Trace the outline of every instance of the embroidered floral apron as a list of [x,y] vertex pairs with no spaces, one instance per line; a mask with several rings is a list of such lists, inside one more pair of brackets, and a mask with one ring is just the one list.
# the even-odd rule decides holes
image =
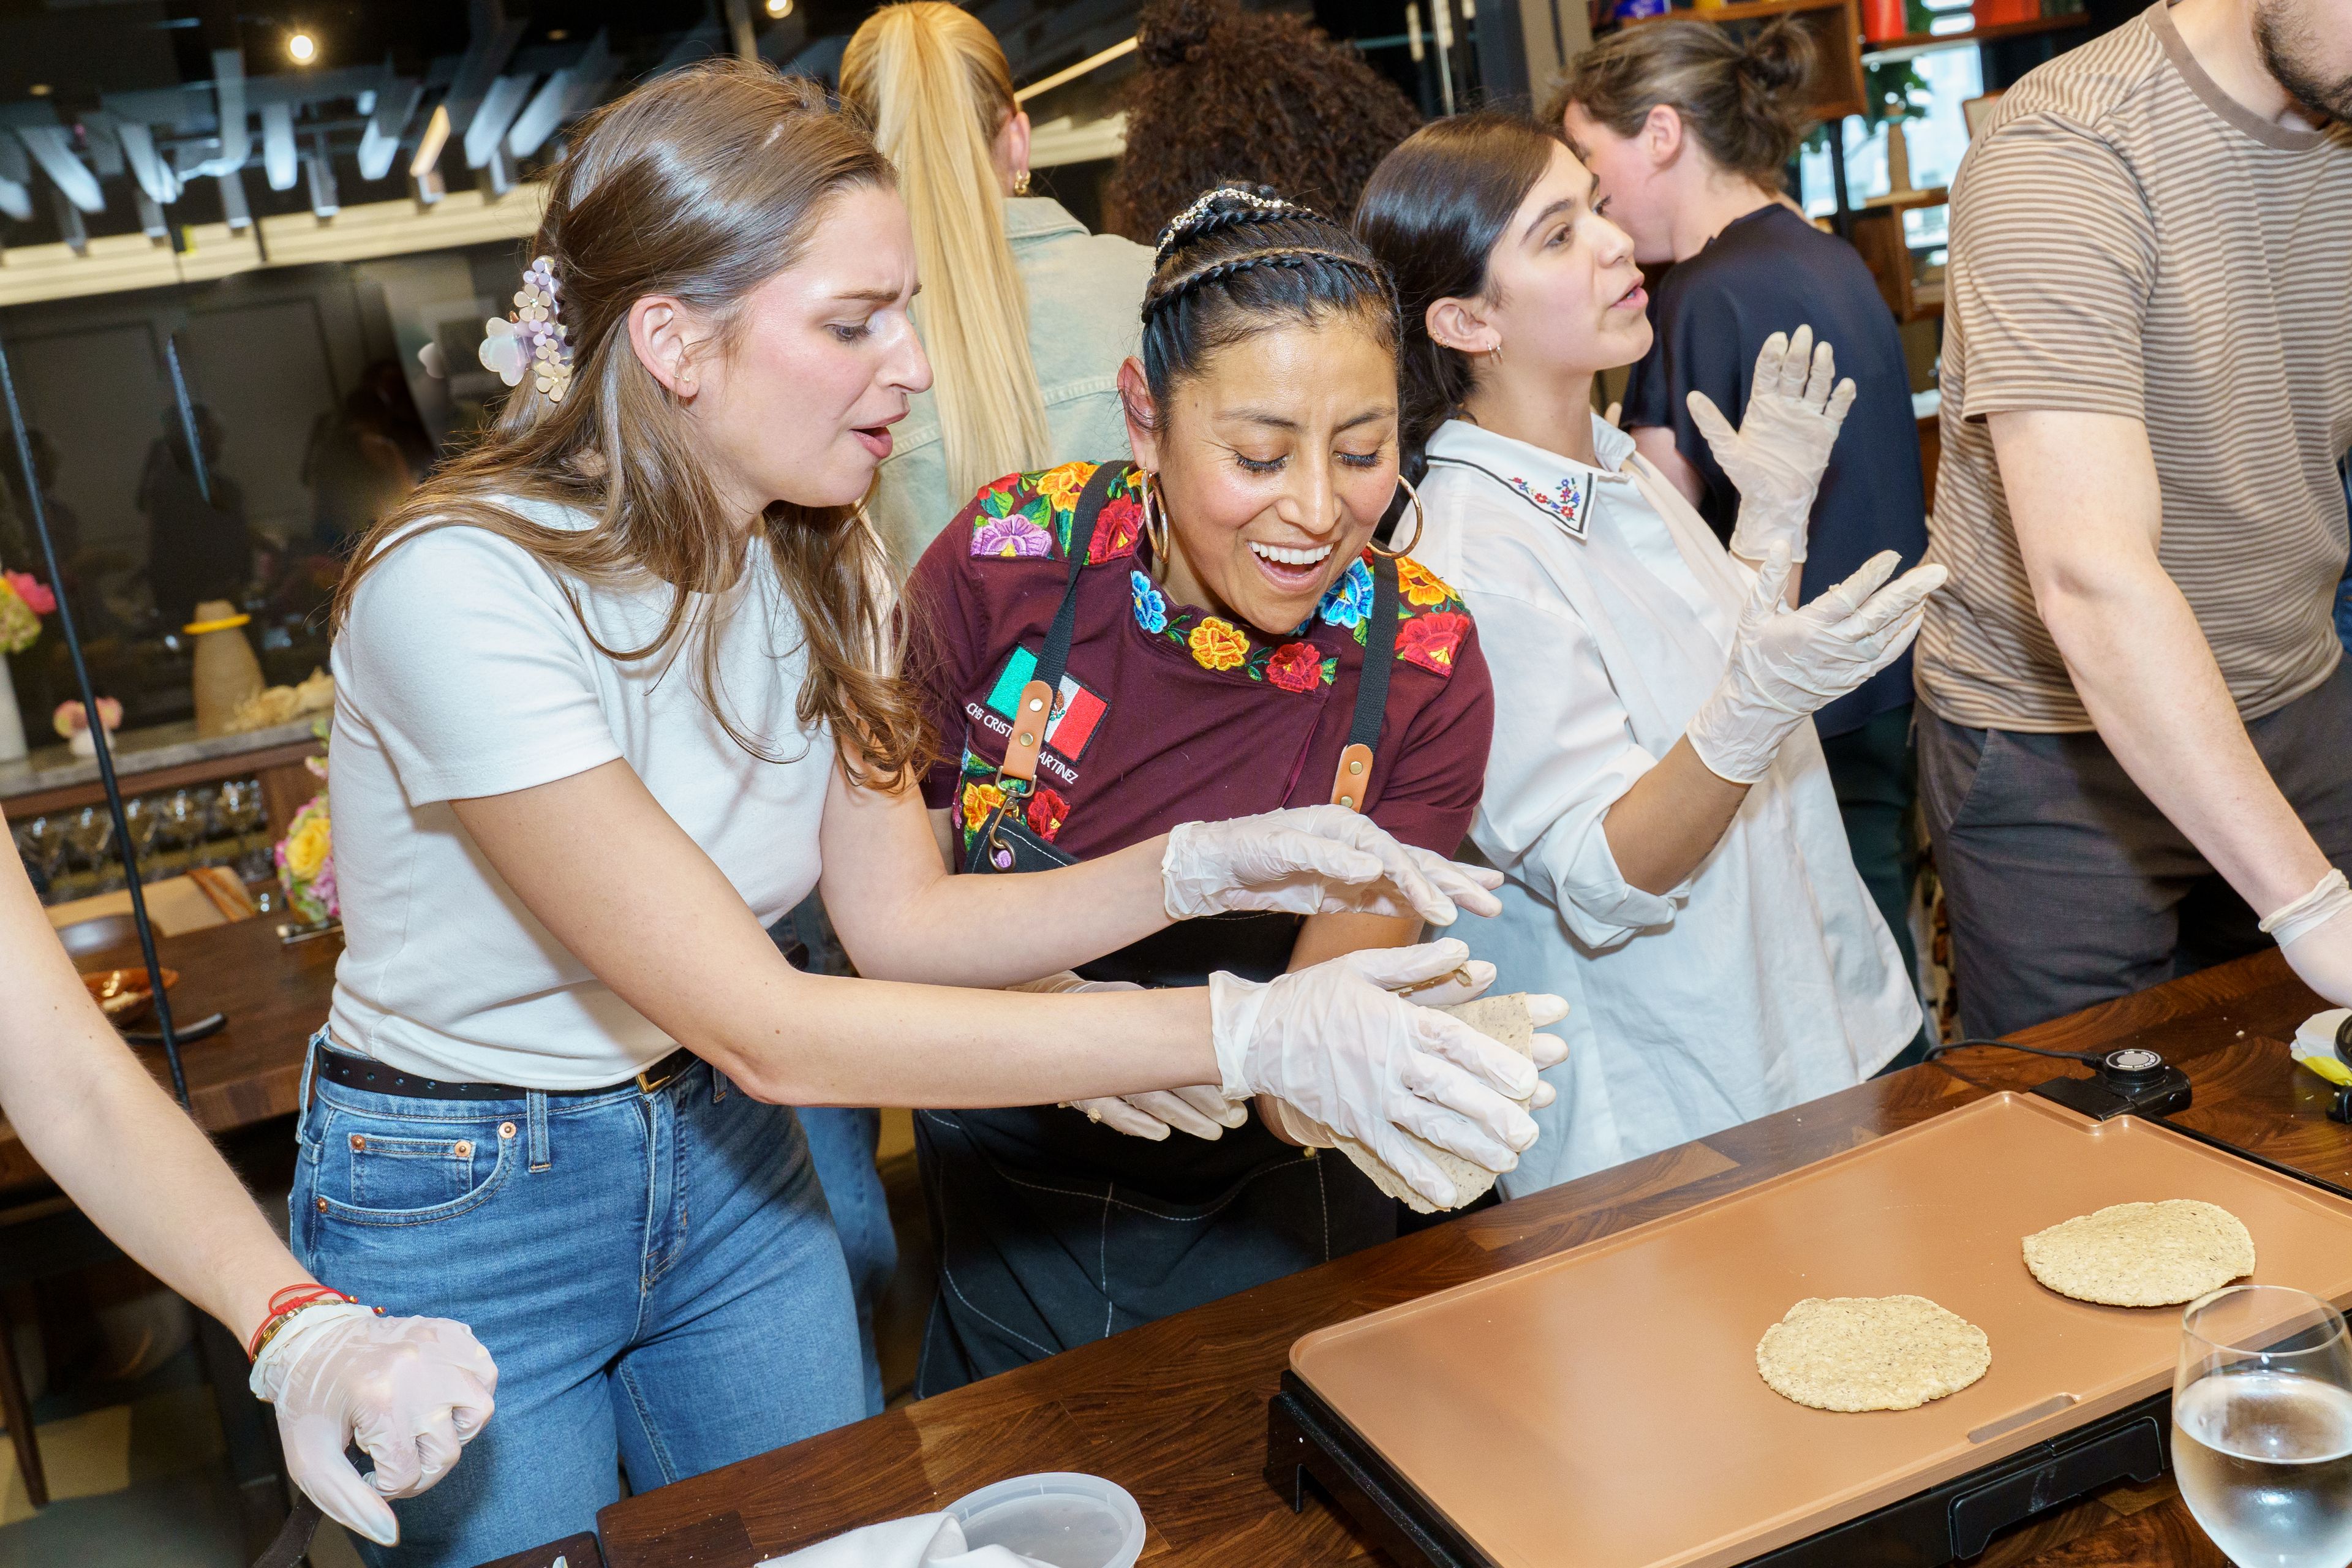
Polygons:
[[[914,1126],[940,1274],[915,1387],[923,1398],[1248,1288],[1396,1236],[1400,1208],[1338,1155],[1297,1148],[1275,1137],[1256,1117],[1212,1142],[1178,1131],[1157,1142],[1119,1133],[1066,1106],[916,1112]],[[1267,981],[1286,971],[1303,917],[1244,913],[1181,922],[1078,969],[1083,977],[1157,986],[1203,985],[1213,970]],[[1046,869],[1072,859],[1024,827],[1017,787],[976,836],[964,870],[983,875]],[[1393,651],[1397,591],[1392,565],[1378,573],[1374,622],[1391,633],[1367,650],[1350,741],[1376,740]],[[1046,692],[1059,685],[1069,645],[1085,551],[1074,551],[1068,586],[1036,673]],[[1127,465],[1103,464],[1080,499],[1071,538],[1088,539],[1096,513]]]

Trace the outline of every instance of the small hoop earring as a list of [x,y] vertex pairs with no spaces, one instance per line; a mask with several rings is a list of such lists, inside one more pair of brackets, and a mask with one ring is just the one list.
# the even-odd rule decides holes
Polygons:
[[1168,556],[1168,531],[1164,509],[1159,502],[1156,473],[1146,471],[1143,475],[1143,530],[1146,541],[1150,547],[1154,563],[1164,570]]
[[1425,513],[1416,489],[1401,472],[1397,480],[1410,500],[1414,518],[1414,529],[1411,540],[1401,548],[1383,550],[1376,543],[1368,543],[1368,547],[1381,556],[1392,559],[1405,557],[1416,547],[1425,526]]
[[1013,179],[1012,194],[1017,197],[1025,197],[1030,195],[1031,180],[1031,172],[1024,167],[1017,173]]

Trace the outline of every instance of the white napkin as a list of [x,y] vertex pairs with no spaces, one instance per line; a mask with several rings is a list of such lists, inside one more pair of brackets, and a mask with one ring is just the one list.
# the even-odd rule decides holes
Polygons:
[[967,1547],[960,1521],[943,1511],[862,1528],[782,1556],[765,1560],[756,1568],[1052,1568],[1002,1546]]

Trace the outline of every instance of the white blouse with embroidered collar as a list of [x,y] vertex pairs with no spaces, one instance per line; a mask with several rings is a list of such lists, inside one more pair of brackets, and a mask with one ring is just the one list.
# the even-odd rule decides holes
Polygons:
[[1474,843],[1507,877],[1501,915],[1454,928],[1513,989],[1549,990],[1570,999],[1568,1062],[1548,1072],[1559,1098],[1536,1115],[1544,1135],[1501,1184],[1513,1197],[1796,1104],[1865,1079],[1916,1034],[1921,1014],[1889,932],[1854,868],[1822,749],[1810,723],[1797,731],[1697,872],[1663,895],[1633,887],[1621,874],[1603,829],[1609,808],[1673,747],[1723,675],[1740,608],[1755,580],[1626,436],[1595,419],[1593,466],[1454,420],[1432,436],[1422,491],[1427,524],[1414,553],[1464,598],[1477,624],[1495,686],[1496,724]]

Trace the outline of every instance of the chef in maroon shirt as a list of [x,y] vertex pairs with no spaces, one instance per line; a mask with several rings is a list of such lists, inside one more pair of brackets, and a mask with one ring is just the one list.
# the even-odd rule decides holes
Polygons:
[[[992,483],[939,536],[911,575],[912,672],[927,689],[944,756],[924,783],[944,851],[959,871],[1031,871],[1111,852],[1187,821],[1310,805],[1360,811],[1404,842],[1448,854],[1462,841],[1478,803],[1493,716],[1492,689],[1470,617],[1450,588],[1408,557],[1372,548],[1373,530],[1400,495],[1396,310],[1385,275],[1347,227],[1258,190],[1229,186],[1204,195],[1164,231],[1144,306],[1142,353],[1120,371],[1136,463],[1073,463]],[[915,1130],[942,1268],[916,1386],[926,1396],[1394,1237],[1401,1210],[1345,1161],[1300,1147],[1212,1089],[1064,1107],[918,1113]],[[1416,921],[1345,914],[1223,916],[1185,922],[1036,987],[1201,985],[1214,969],[1261,979],[1354,950],[1414,942]],[[1414,501],[1396,526],[1407,549],[1418,526]]]

